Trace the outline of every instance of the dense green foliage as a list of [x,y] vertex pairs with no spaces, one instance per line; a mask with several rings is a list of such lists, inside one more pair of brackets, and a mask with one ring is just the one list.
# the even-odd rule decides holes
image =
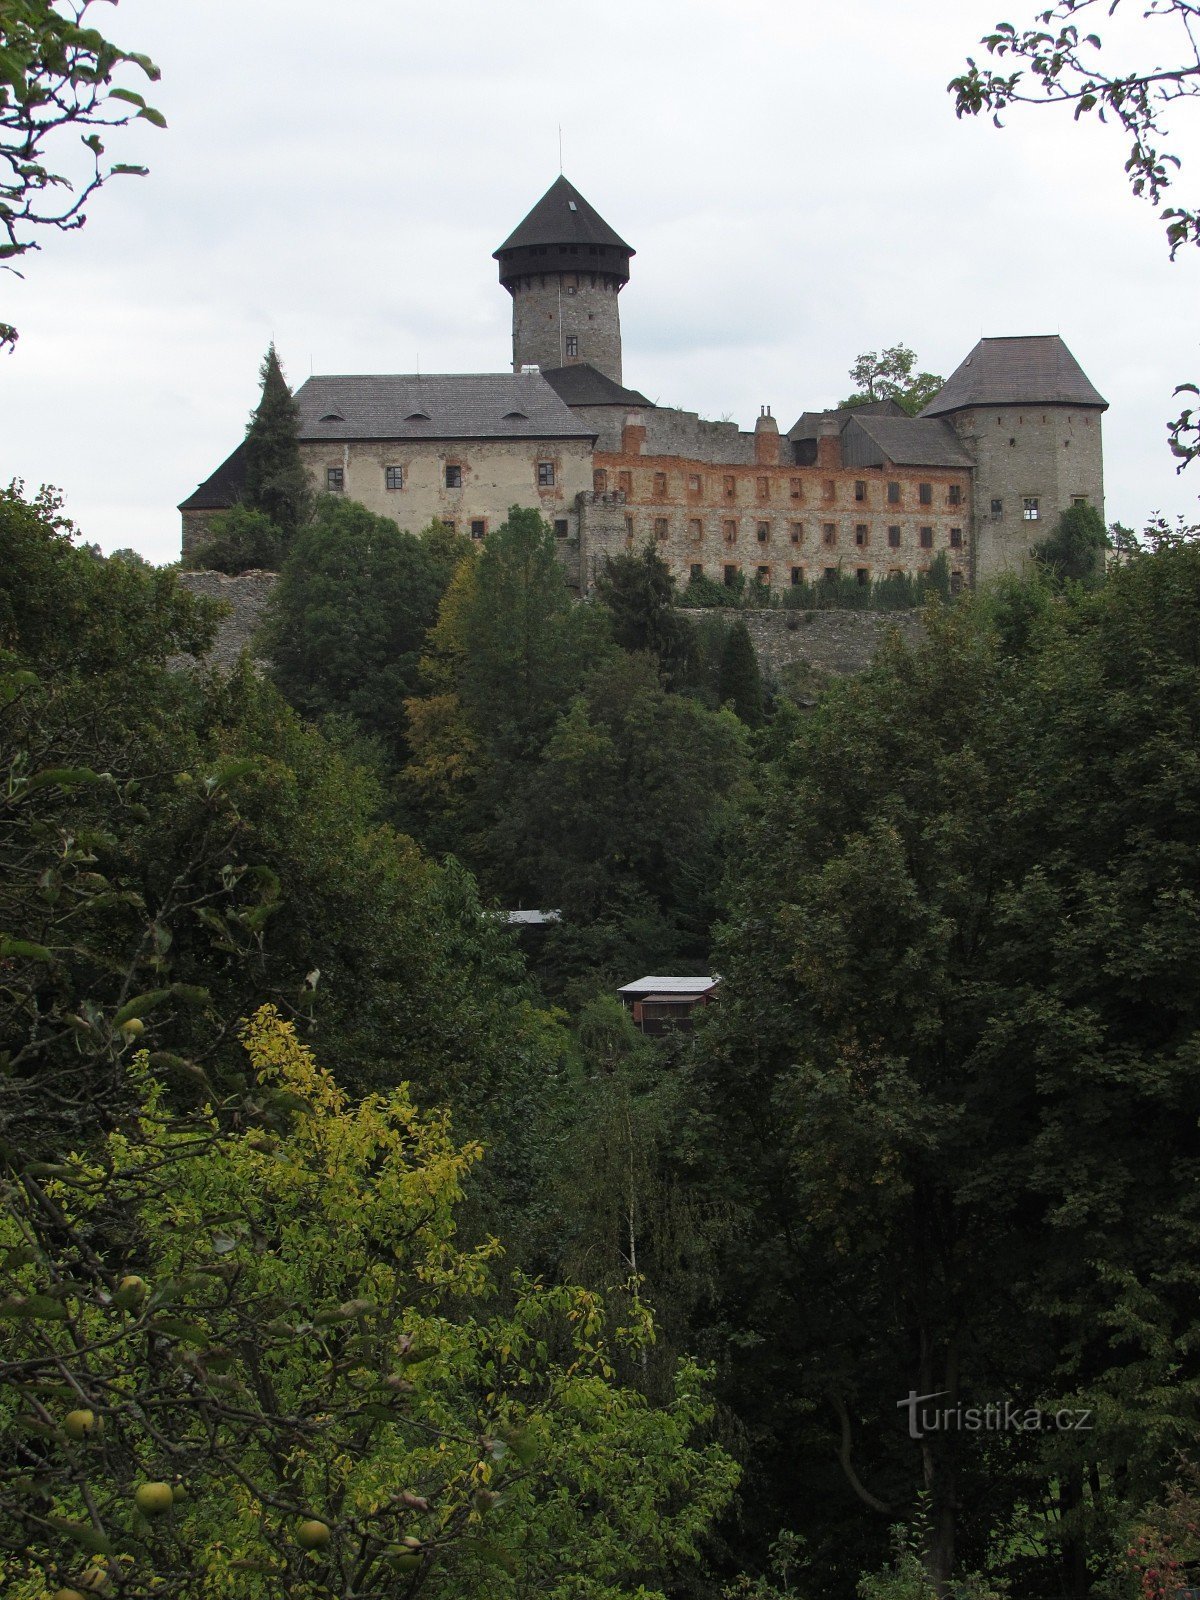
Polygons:
[[610,559],[595,581],[596,597],[610,612],[613,642],[627,651],[647,652],[656,658],[665,683],[674,688],[688,680],[694,652],[694,629],[674,605],[674,580],[652,541],[638,557],[630,553]]
[[183,565],[190,570],[217,571],[235,575],[251,570],[278,571],[283,562],[284,540],[280,530],[265,512],[239,505],[213,517],[207,525],[208,538],[185,558]]
[[1105,552],[1109,545],[1109,537],[1100,513],[1091,504],[1075,504],[1062,513],[1050,535],[1034,547],[1034,554],[1058,582],[1077,582],[1094,587],[1104,578]]
[[915,416],[938,394],[945,381],[941,376],[925,371],[916,371],[916,354],[902,343],[879,352],[869,350],[858,357],[849,372],[856,389],[839,405],[850,408],[890,399],[894,401],[908,414]]

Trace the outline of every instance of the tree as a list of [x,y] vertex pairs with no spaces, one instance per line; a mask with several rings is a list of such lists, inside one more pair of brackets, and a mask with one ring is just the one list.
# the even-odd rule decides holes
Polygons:
[[141,1112],[93,1149],[62,1154],[51,1172],[4,1155],[0,1233],[7,1271],[0,1421],[0,1576],[13,1600],[31,1600],[57,1585],[148,1600],[164,1587],[187,1600],[220,1592],[251,1598],[279,1585],[298,1597],[575,1595],[606,1600],[637,1591],[651,1600],[732,1494],[737,1469],[718,1447],[695,1439],[712,1414],[695,1365],[681,1364],[671,1405],[660,1410],[612,1381],[611,1341],[636,1347],[652,1333],[646,1316],[611,1332],[598,1295],[516,1279],[502,1299],[494,1284],[498,1244],[458,1245],[454,1221],[480,1148],[454,1146],[445,1113],[418,1113],[403,1087],[354,1105],[272,1009],[262,1008],[243,1029],[255,1086],[247,1104],[176,1118],[142,1055],[129,1068]]
[[[1191,1187],[1200,1096],[1193,1064],[1200,1031],[1190,882],[1200,858],[1192,769],[1200,719],[1196,658],[1200,549],[1183,546],[1120,567],[1101,588],[1062,596],[1016,584],[930,618],[928,645],[910,654],[894,643],[865,677],[832,689],[811,717],[796,720],[743,839],[715,962],[725,981],[697,1062],[697,1183],[732,1209],[712,1337],[731,1349],[722,1395],[759,1441],[745,1495],[764,1542],[788,1518],[843,1590],[879,1558],[887,1521],[929,1496],[928,1573],[942,1589],[953,1569],[1005,1548],[1008,1573],[1030,1591],[1054,1581],[1076,1596],[1108,1558],[1125,1508],[1143,1506],[1196,1434]],[[1016,1395],[1046,1411],[1091,1409],[1094,1430],[1029,1434],[943,1429],[912,1438],[897,1403],[913,1392],[950,1411]],[[793,1520],[832,1459],[842,1464],[843,1493],[823,1492],[818,1518]]]
[[[1102,10],[1111,18],[1123,7],[1121,0],[1059,0],[1036,13],[1036,26],[1020,28],[1003,21],[982,40],[990,56],[1018,63],[1011,72],[996,71],[968,57],[967,71],[949,82],[959,117],[989,112],[998,127],[1003,113],[1014,105],[1071,105],[1076,121],[1093,113],[1102,121],[1115,120],[1131,140],[1125,167],[1134,194],[1160,206],[1181,166],[1180,158],[1160,145],[1169,136],[1166,119],[1179,102],[1200,96],[1200,55],[1197,50],[1200,4],[1195,0],[1147,0],[1140,8],[1141,36],[1154,41],[1148,48],[1149,59],[1110,71],[1101,60],[1102,38],[1095,31],[1081,35],[1079,21]],[[1172,259],[1183,245],[1200,245],[1200,209],[1172,204],[1161,211]],[[1181,471],[1200,451],[1200,411],[1189,405],[1169,427],[1169,444]],[[1194,383],[1183,383],[1175,393],[1200,394]]]
[[[88,24],[87,15],[96,0],[0,0],[0,222],[6,242],[0,244],[0,262],[11,263],[35,248],[38,229],[74,229],[84,225],[86,201],[114,175],[144,173],[144,168],[122,164],[105,167],[101,129],[120,128],[139,118],[162,128],[166,121],[139,93],[116,81],[134,68],[149,81],[158,81],[160,71],[147,56],[121,49]],[[60,134],[77,127],[87,166],[78,174],[56,169],[62,159],[48,153],[61,144]],[[10,325],[0,322],[0,345],[14,345],[18,334]]]
[[263,391],[249,422],[244,445],[245,463],[244,504],[252,511],[262,512],[275,526],[285,550],[310,515],[312,496],[307,473],[301,460],[299,448],[299,412],[284,376],[272,341],[259,372]]
[[223,572],[233,576],[254,569],[278,572],[284,555],[284,542],[279,528],[264,511],[251,509],[245,505],[238,505],[213,517],[206,527],[207,540],[185,559],[184,566],[193,570]]
[[1078,582],[1093,586],[1104,578],[1104,553],[1110,542],[1102,517],[1095,507],[1088,504],[1076,504],[1063,511],[1049,536],[1034,547],[1034,555],[1061,581]]
[[677,688],[689,675],[695,633],[689,620],[675,608],[673,577],[651,541],[639,557],[628,552],[608,559],[596,582],[596,596],[611,614],[613,640],[624,650],[649,652],[657,659],[665,684]]
[[856,387],[854,392],[840,404],[844,407],[853,407],[889,399],[893,400],[911,415],[915,415],[934,398],[944,384],[944,378],[928,372],[914,372],[916,354],[901,343],[880,352],[868,351],[859,356],[850,370],[850,375]]
[[760,727],[765,719],[762,681],[756,654],[745,622],[738,618],[726,636],[721,659],[718,693],[722,704],[728,703],[747,726]]
[[264,637],[276,684],[295,707],[308,716],[349,715],[364,732],[381,740],[395,766],[403,760],[407,724],[405,701],[417,687],[417,668],[426,633],[434,621],[445,580],[445,565],[421,537],[400,530],[390,518],[377,516],[356,503],[323,496],[312,521],[299,532],[288,553],[271,600]]

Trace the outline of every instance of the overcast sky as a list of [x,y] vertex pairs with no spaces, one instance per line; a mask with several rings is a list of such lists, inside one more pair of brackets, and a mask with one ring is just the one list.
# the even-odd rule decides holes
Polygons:
[[[170,125],[113,137],[113,159],[145,161],[151,176],[117,180],[93,201],[84,231],[46,239],[21,280],[0,281],[0,315],[22,331],[16,355],[0,358],[0,477],[60,485],[83,535],[109,549],[130,544],[158,562],[178,557],[178,503],[237,443],[257,394],[257,365],[273,336],[293,387],[312,372],[504,371],[510,356],[510,304],[490,255],[556,176],[561,122],[566,174],[637,252],[622,303],[625,380],[655,400],[750,425],[764,403],[789,427],[801,410],[841,399],[856,354],[903,340],[929,369],[948,375],[981,335],[1060,333],[1112,407],[1105,417],[1107,515],[1140,527],[1155,509],[1200,520],[1200,462],[1178,478],[1164,438],[1175,383],[1200,376],[1200,251],[1171,265],[1153,209],[1128,195],[1118,130],[1074,125],[1068,111],[1015,112],[1002,132],[985,120],[957,122],[945,85],[996,19],[1030,20],[1031,0],[609,0],[591,7],[550,0],[125,0],[96,14],[108,35],[157,59],[164,76],[151,95]],[[1194,200],[1200,181],[1200,130],[1181,126],[1172,148],[1192,156],[1179,190]],[[1115,64],[1148,36],[1142,24],[1108,46]]]

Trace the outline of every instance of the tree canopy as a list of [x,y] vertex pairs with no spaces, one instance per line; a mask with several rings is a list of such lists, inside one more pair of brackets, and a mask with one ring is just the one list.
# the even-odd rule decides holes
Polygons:
[[854,407],[868,403],[892,399],[911,415],[916,415],[942,388],[945,379],[933,373],[915,370],[917,357],[914,352],[901,343],[880,352],[869,351],[859,355],[849,372],[856,389],[840,404],[845,407]]

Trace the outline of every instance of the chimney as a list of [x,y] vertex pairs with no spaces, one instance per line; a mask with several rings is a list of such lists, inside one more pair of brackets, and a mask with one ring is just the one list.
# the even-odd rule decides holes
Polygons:
[[817,435],[817,466],[832,471],[840,470],[843,464],[840,429],[835,416],[829,416],[822,419],[818,426]]
[[628,414],[623,427],[622,438],[622,452],[627,455],[640,455],[646,440],[646,428],[642,413],[634,411]]
[[769,406],[762,406],[755,427],[755,462],[759,465],[778,466],[780,458],[780,437],[777,422],[773,417]]

